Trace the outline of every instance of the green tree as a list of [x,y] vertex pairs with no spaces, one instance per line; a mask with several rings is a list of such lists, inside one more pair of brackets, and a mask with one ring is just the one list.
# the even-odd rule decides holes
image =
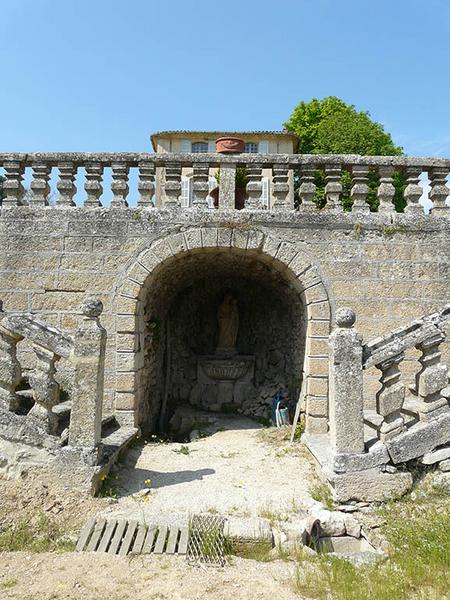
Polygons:
[[[373,155],[403,155],[403,149],[394,143],[390,134],[386,132],[381,124],[372,120],[368,112],[362,111],[357,111],[355,107],[334,96],[321,99],[314,99],[309,102],[300,102],[295,108],[289,120],[283,125],[287,130],[298,135],[300,139],[298,152],[309,154],[350,154]],[[396,191],[394,200],[397,210],[402,211],[405,204],[403,197],[404,181],[403,176],[397,172],[394,177],[394,183]],[[321,208],[325,202],[325,176],[323,170],[316,172],[316,201]],[[349,173],[344,172],[342,178],[343,191],[342,199],[345,210],[349,210],[351,206],[350,192],[351,188],[351,178]],[[376,195],[378,180],[376,173],[370,172],[369,183],[370,190],[368,200],[371,210],[376,210],[378,206]]]

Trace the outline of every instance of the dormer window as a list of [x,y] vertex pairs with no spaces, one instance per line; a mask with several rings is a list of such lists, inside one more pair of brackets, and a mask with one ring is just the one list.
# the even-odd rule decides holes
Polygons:
[[208,143],[206,142],[193,142],[191,146],[191,152],[194,153],[207,153],[208,151]]

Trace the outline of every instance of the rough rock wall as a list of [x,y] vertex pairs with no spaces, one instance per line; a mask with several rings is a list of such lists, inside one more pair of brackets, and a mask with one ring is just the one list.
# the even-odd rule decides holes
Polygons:
[[305,328],[303,308],[298,298],[266,283],[249,279],[243,275],[223,277],[215,275],[195,281],[189,288],[179,293],[171,312],[171,378],[170,399],[173,407],[179,402],[187,402],[197,379],[197,356],[214,354],[218,335],[217,309],[226,290],[230,290],[237,299],[240,323],[237,344],[238,354],[255,356],[254,389],[238,411],[251,416],[269,418],[271,401],[275,393],[281,388],[293,404],[297,397],[303,363]]

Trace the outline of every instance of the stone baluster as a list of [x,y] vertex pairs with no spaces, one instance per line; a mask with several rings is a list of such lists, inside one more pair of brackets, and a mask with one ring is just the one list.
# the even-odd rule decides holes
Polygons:
[[143,161],[138,164],[139,170],[139,175],[138,190],[140,194],[140,197],[137,204],[139,208],[153,208],[154,206],[152,201],[155,191],[155,166],[153,162]]
[[84,208],[94,208],[102,206],[100,199],[103,192],[102,180],[103,176],[103,164],[96,162],[87,163],[85,167],[86,175],[86,179],[84,187],[87,195],[84,204]]
[[209,166],[204,164],[194,164],[193,171],[193,207],[199,209],[204,208],[208,208],[209,180]]
[[401,433],[404,429],[404,419],[400,412],[403,406],[405,395],[405,386],[400,380],[401,374],[399,365],[405,356],[401,353],[376,365],[381,372],[380,382],[382,387],[376,394],[377,410],[378,414],[384,418],[379,429],[379,438],[382,442]]
[[355,313],[347,308],[341,308],[336,313],[336,321],[337,327],[331,334],[329,339],[330,355],[329,361],[330,389],[329,408],[330,430],[330,439],[333,450],[337,453],[364,453],[363,390],[362,339],[353,327],[356,319]]
[[106,336],[106,332],[99,322],[99,317],[103,309],[101,301],[94,299],[87,299],[81,306],[83,317],[74,337],[74,346],[72,359],[75,369],[73,392],[73,400],[70,419],[69,434],[69,442],[71,446],[87,448],[93,450],[101,440],[101,432]]
[[354,165],[352,168],[352,181],[353,183],[350,195],[353,201],[352,212],[369,212],[370,208],[367,202],[367,198],[369,190],[368,182],[369,168],[367,165]]
[[55,379],[56,370],[55,364],[61,358],[53,352],[34,342],[33,347],[36,359],[34,367],[30,373],[29,377],[29,381],[35,403],[29,413],[30,415],[38,418],[45,422],[49,433],[53,435],[57,433],[58,420],[52,409],[60,400],[60,388]]
[[422,188],[419,183],[419,180],[422,169],[415,167],[408,167],[405,172],[406,174],[406,185],[404,195],[407,204],[405,208],[405,213],[422,214],[424,213],[424,208],[418,203],[421,197],[423,192]]
[[378,170],[380,181],[377,192],[377,197],[379,201],[379,207],[378,211],[381,213],[391,213],[395,212],[395,206],[393,202],[395,194],[395,188],[393,184],[394,167],[390,166],[380,166]]
[[228,163],[220,165],[220,173],[219,194],[218,209],[235,209],[236,181],[236,165]]
[[3,183],[3,189],[4,197],[2,201],[3,207],[8,207],[21,205],[24,192],[24,188],[22,183],[24,171],[24,165],[16,161],[13,161],[4,163],[5,175],[5,180]]
[[127,198],[129,191],[128,181],[129,175],[129,167],[125,162],[111,163],[112,173],[112,180],[111,188],[113,195],[110,205],[111,208],[119,208],[119,209],[128,207]]
[[181,178],[182,168],[180,163],[167,163],[165,169],[165,180],[164,191],[163,206],[170,208],[180,207],[181,183]]
[[72,207],[76,206],[73,198],[77,191],[75,180],[78,167],[71,162],[66,162],[58,164],[59,173],[59,179],[56,187],[59,192],[59,196],[56,202],[56,206],[63,208]]
[[431,211],[432,215],[450,215],[450,206],[445,203],[450,193],[450,190],[447,185],[448,168],[434,167],[429,172],[430,185],[431,189],[429,197],[433,204]]
[[253,210],[262,208],[261,195],[262,197],[262,166],[259,164],[249,164],[246,168],[247,180],[246,191],[247,195],[247,199],[245,203],[245,208]]
[[[22,338],[2,326],[0,321],[0,404],[5,410],[15,411],[18,407],[18,398],[16,394],[16,390],[21,378],[21,370],[17,355],[16,348],[17,344]],[[2,303],[0,300],[0,320],[3,314]]]
[[441,391],[448,386],[448,368],[445,364],[441,364],[441,356],[440,345],[445,339],[445,333],[438,328],[426,340],[415,346],[422,354],[418,361],[422,364],[422,369],[416,376],[416,389],[418,393],[419,401],[419,419],[423,421],[427,421],[439,416],[444,412],[450,411],[446,398],[442,396]]
[[289,170],[288,165],[280,164],[274,164],[272,169],[273,179],[273,193],[274,201],[272,209],[276,210],[289,210],[293,209],[293,206],[289,206],[289,202],[288,198],[289,194]]
[[30,187],[32,192],[31,205],[45,206],[49,205],[48,198],[50,191],[49,183],[51,171],[51,166],[45,163],[35,163],[32,165],[33,171],[33,178]]
[[314,180],[315,169],[314,166],[306,165],[301,168],[300,177],[299,197],[301,202],[299,209],[302,212],[310,212],[318,210],[318,208],[314,201],[316,186]]
[[338,165],[327,165],[325,168],[326,181],[325,190],[326,204],[324,208],[342,211],[343,209],[340,198],[342,192],[341,175],[341,167]]

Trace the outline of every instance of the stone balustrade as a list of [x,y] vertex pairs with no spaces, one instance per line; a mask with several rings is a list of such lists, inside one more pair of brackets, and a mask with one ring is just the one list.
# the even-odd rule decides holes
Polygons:
[[37,418],[43,422],[48,433],[55,436],[57,432],[58,420],[53,408],[60,403],[60,388],[55,378],[57,362],[62,358],[68,359],[74,367],[74,379],[69,430],[69,445],[76,447],[93,450],[99,445],[101,434],[104,368],[104,360],[106,341],[106,332],[98,320],[103,308],[102,303],[94,298],[84,302],[81,308],[82,314],[82,321],[73,338],[30,313],[18,313],[5,315],[0,309],[0,409],[15,412],[19,408],[20,402],[17,390],[21,380],[21,368],[17,355],[17,344],[25,339],[31,342],[35,357],[34,366],[29,375],[29,381],[34,403],[28,415]]
[[[450,405],[442,390],[448,388],[449,374],[447,365],[441,363],[440,345],[446,338],[447,322],[450,318],[450,304],[441,311],[424,317],[383,337],[364,343],[353,327],[356,317],[350,309],[337,310],[336,319],[337,327],[330,336],[330,440],[333,453],[333,467],[336,473],[348,470],[362,470],[386,464],[391,460],[395,464],[417,458],[436,447],[450,442]],[[364,410],[363,380],[364,370],[375,366],[380,372],[380,388],[376,395],[376,410]],[[414,385],[407,388],[402,380],[400,367],[407,349],[416,348],[421,354],[419,359],[420,367],[416,376]],[[364,435],[364,428],[374,431],[375,439]]]
[[[395,173],[401,173],[405,183],[404,191],[405,213],[413,215],[424,214],[424,208],[419,202],[424,192],[421,182],[421,174],[427,175],[430,190],[428,194],[432,216],[449,216],[447,177],[450,171],[450,159],[388,156],[251,154],[223,155],[219,154],[82,153],[0,153],[0,174],[4,176],[2,208],[28,205],[33,207],[53,205],[66,208],[76,207],[95,208],[106,206],[116,209],[124,209],[130,205],[142,209],[159,207],[181,209],[182,179],[185,172],[192,181],[191,198],[184,208],[209,209],[216,207],[210,195],[210,179],[220,170],[219,194],[216,209],[235,209],[236,173],[237,167],[245,167],[247,176],[245,210],[297,210],[301,212],[314,212],[319,210],[313,201],[316,188],[316,171],[322,171],[325,184],[325,205],[323,210],[343,211],[342,199],[343,191],[341,176],[343,172],[349,172],[351,180],[350,198],[352,213],[368,213],[371,209],[368,202],[369,190],[373,194],[375,184],[379,212],[385,214],[394,213]],[[268,202],[263,202],[263,175],[270,173],[270,190]],[[109,189],[103,184],[110,180]],[[296,191],[296,199],[294,203],[294,186]]]

